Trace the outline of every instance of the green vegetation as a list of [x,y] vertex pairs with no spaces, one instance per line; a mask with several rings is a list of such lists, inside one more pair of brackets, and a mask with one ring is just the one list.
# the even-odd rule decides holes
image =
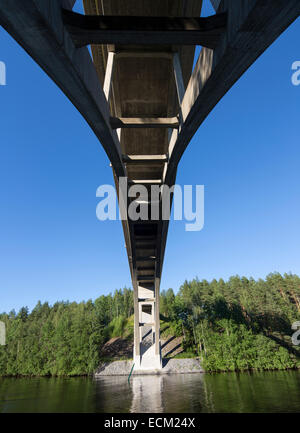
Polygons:
[[126,289],[115,291],[114,295],[102,296],[96,299],[94,303],[90,301],[80,303],[58,302],[51,307],[47,303],[41,304],[40,301],[29,315],[27,308],[22,308],[18,314],[13,311],[8,314],[0,314],[0,320],[5,321],[7,332],[7,346],[0,346],[0,375],[82,375],[91,374],[99,364],[100,359],[99,350],[108,339],[116,335],[122,335],[129,338],[132,336],[132,320],[128,319],[133,313],[133,301],[132,290]]
[[[175,296],[172,289],[161,292],[161,336],[183,336],[184,352],[176,356],[180,357],[199,357],[207,371],[228,371],[254,369],[262,370],[300,368],[300,346],[293,346],[291,342],[291,324],[300,319],[300,277],[293,275],[270,274],[264,281],[235,276],[230,278],[227,282],[214,280],[210,282],[195,280],[183,284]],[[113,337],[121,337],[129,340],[133,339],[133,298],[131,289],[118,290],[112,295],[98,297],[95,302],[89,301],[80,303],[58,302],[51,307],[47,303],[43,304],[39,302],[29,315],[28,308],[22,308],[18,314],[13,311],[8,314],[0,314],[0,319],[6,323],[7,333],[7,346],[0,346],[0,375],[76,375],[91,374],[100,363],[100,350],[106,341]]]
[[[276,273],[268,275],[265,281],[261,279],[257,281],[243,277],[231,277],[228,282],[214,280],[210,282],[195,280],[183,284],[175,297],[172,289],[161,293],[161,311],[164,319],[163,334],[184,335],[183,345],[187,356],[191,353],[198,355],[206,371],[228,371],[253,369],[264,370],[295,368],[300,368],[300,353],[299,346],[293,346],[291,342],[291,324],[300,319],[300,280],[298,276],[285,274],[284,276]],[[164,326],[168,319],[169,326]]]

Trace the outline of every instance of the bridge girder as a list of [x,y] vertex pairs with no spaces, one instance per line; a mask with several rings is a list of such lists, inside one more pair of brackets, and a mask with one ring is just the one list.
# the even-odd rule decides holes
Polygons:
[[[81,22],[93,23],[92,33],[82,35],[82,28],[75,31],[70,20],[74,16],[72,12],[63,12],[62,8],[72,9],[75,0],[0,0],[0,23],[62,90],[84,117],[103,146],[112,164],[114,179],[119,192],[119,178],[124,177],[149,187],[154,180],[153,174],[159,175],[158,181],[163,185],[172,186],[175,182],[178,165],[188,144],[199,127],[214,107],[241,76],[284,30],[298,18],[300,11],[300,0],[222,0],[213,2],[219,14],[208,22],[216,28],[212,39],[207,38],[204,27],[208,20],[199,18],[202,2],[194,1],[185,6],[185,1],[175,0],[171,7],[183,11],[178,20],[183,43],[187,41],[187,31],[184,26],[193,22],[200,41],[212,48],[203,47],[195,67],[192,72],[192,56],[194,47],[181,47],[178,39],[163,41],[161,46],[155,34],[154,22],[162,24],[163,20],[151,18],[151,8],[146,1],[139,2],[139,13],[144,14],[148,26],[147,43],[154,45],[145,49],[142,41],[123,48],[122,43],[132,42],[119,33],[118,40],[106,40],[117,45],[92,45],[93,62],[86,47],[76,47],[91,42],[101,42],[104,35],[95,28],[95,23],[105,23],[106,18],[98,15],[112,15],[118,7],[121,11],[125,2],[105,0],[101,5],[107,9],[100,10],[98,0],[84,0],[86,11],[99,17],[80,17]],[[154,309],[155,355],[160,354],[159,331],[159,289],[165,251],[169,222],[160,216],[159,220],[146,223],[127,220],[122,221],[134,291],[135,315],[135,355],[140,357],[140,331],[139,302],[148,299]],[[123,59],[124,64],[133,57],[136,66],[152,59],[160,60],[153,69],[157,75],[163,61],[165,70],[170,71],[169,80],[173,79],[173,93],[169,92],[165,115],[154,113],[122,113],[129,105],[122,108],[120,94],[113,77],[115,62]],[[129,137],[136,139],[137,131],[149,131],[157,137],[163,137],[167,147],[162,152],[155,149],[147,153],[141,151],[142,147],[128,151]],[[147,132],[140,132],[142,140],[152,138]],[[186,19],[191,10],[195,15],[194,21]],[[120,207],[125,200],[126,191],[119,198]],[[163,3],[159,2],[156,12],[163,12]],[[166,128],[170,128],[170,138],[163,135]],[[149,281],[153,286],[153,296],[149,295]],[[166,26],[170,26],[171,20],[165,17]],[[118,66],[119,76],[122,68]]]

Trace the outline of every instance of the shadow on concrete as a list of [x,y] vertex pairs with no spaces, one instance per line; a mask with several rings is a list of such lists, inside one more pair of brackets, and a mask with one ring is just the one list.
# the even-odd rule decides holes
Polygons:
[[173,336],[169,338],[169,339],[164,342],[165,343],[161,346],[161,350],[162,349],[166,346],[177,337]]
[[179,344],[172,348],[171,350],[164,354],[164,356],[168,356],[174,352],[181,347],[181,343],[179,343]]

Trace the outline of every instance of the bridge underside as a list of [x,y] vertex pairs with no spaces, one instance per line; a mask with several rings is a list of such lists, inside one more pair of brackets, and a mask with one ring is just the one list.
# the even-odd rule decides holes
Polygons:
[[[161,214],[161,193],[157,200],[158,218],[151,217],[150,206],[155,204],[150,196],[151,188],[171,186],[175,183],[177,167],[184,150],[200,125],[222,97],[266,48],[299,16],[300,9],[299,0],[212,0],[217,15],[200,19],[202,1],[196,0],[130,0],[83,0],[85,16],[73,13],[74,0],[0,0],[0,23],[24,48],[58,85],[78,109],[96,134],[110,159],[117,189],[122,177],[128,178],[128,186],[135,185],[137,194],[144,188],[149,197],[140,196],[137,211],[147,210],[147,220],[133,220],[127,217],[127,187],[122,190],[119,202],[127,218],[122,221],[134,292],[135,321],[134,330],[134,358],[137,369],[155,369],[161,367],[159,328],[159,290],[168,229],[168,220],[163,220]],[[203,46],[194,70],[193,67],[195,45]],[[91,45],[92,59],[86,46]]]
[[[146,188],[148,197],[140,197],[144,209],[147,213],[148,220],[130,221],[123,223],[127,250],[134,291],[135,318],[134,335],[134,354],[135,368],[150,369],[161,367],[159,304],[159,292],[166,238],[163,234],[163,226],[160,214],[158,220],[151,219],[151,186],[162,186],[165,170],[168,160],[170,138],[173,132],[178,133],[180,100],[177,90],[174,69],[174,55],[177,61],[176,70],[183,90],[187,86],[192,70],[195,46],[178,46],[171,44],[131,44],[117,43],[109,45],[92,45],[92,54],[99,78],[107,94],[110,107],[112,127],[116,129],[119,137],[122,157],[128,179],[128,186],[135,185],[138,192],[140,184]],[[194,0],[187,2],[183,0],[165,1],[110,1],[84,0],[85,14],[94,15],[133,17],[200,17],[202,1]],[[135,196],[128,200],[136,200]]]

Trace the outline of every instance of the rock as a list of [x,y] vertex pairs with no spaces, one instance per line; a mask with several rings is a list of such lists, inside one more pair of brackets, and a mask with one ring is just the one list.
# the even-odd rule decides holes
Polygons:
[[[189,359],[163,359],[163,367],[161,370],[145,371],[135,371],[133,368],[133,375],[148,375],[173,374],[196,373],[203,373],[204,371],[202,367],[198,358],[191,358]],[[102,376],[129,376],[133,363],[133,361],[115,361],[111,362],[106,362],[101,364],[96,371],[94,375],[95,377]]]

